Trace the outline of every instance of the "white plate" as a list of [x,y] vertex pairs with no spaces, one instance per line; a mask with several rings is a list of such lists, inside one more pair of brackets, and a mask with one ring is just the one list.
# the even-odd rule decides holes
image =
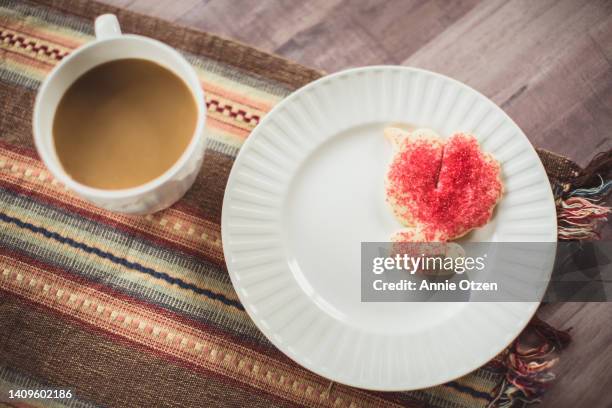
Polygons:
[[[222,219],[222,238],[226,262],[234,286],[251,319],[275,346],[299,364],[331,380],[358,387],[379,390],[414,390],[446,382],[470,372],[490,360],[516,337],[532,317],[539,303],[361,303],[360,298],[360,242],[365,241],[388,241],[391,234],[401,228],[385,202],[384,175],[392,152],[383,136],[383,128],[393,122],[432,128],[445,137],[457,130],[475,133],[484,150],[491,152],[501,162],[506,192],[490,224],[469,236],[474,241],[556,241],[556,219],[554,201],[545,171],[533,147],[518,126],[493,102],[467,86],[442,75],[414,68],[381,66],[347,70],[320,79],[300,89],[277,105],[251,134],[236,159],[225,192]],[[547,274],[552,267],[552,257],[541,264]]]

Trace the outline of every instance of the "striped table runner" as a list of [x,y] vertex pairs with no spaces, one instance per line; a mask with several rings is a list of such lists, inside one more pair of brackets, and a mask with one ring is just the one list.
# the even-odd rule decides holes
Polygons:
[[[0,0],[0,401],[8,402],[9,390],[41,388],[70,389],[74,398],[49,401],[24,400],[20,406],[221,406],[278,407],[298,405],[340,407],[393,406],[486,407],[499,396],[507,371],[501,358],[460,379],[431,389],[408,393],[376,393],[335,384],[298,366],[274,348],[252,324],[235,294],[225,268],[220,237],[220,218],[223,193],[231,165],[245,138],[272,106],[296,89],[322,74],[238,43],[143,16],[84,1],[46,1],[42,3]],[[37,88],[50,69],[75,48],[93,39],[93,17],[106,12],[117,13],[124,31],[154,37],[179,49],[196,68],[206,92],[208,145],[203,168],[193,188],[174,207],[144,218],[107,213],[74,196],[52,178],[34,152],[31,131],[32,107]]]

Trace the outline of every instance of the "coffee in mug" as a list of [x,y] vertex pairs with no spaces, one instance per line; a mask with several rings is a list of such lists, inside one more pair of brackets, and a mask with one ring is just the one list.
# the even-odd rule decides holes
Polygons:
[[82,74],[66,91],[59,102],[53,122],[53,139],[57,156],[66,173],[78,182],[91,187],[112,190],[129,188],[141,185],[162,175],[179,159],[193,137],[198,117],[197,105],[187,84],[176,74],[156,63],[145,59],[127,58],[103,63]]

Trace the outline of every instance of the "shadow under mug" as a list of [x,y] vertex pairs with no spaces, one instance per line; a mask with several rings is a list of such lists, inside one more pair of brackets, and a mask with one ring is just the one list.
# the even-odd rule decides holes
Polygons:
[[[198,77],[194,69],[181,54],[166,44],[150,38],[136,35],[122,35],[116,16],[109,14],[98,16],[95,22],[96,39],[74,51],[53,69],[41,85],[35,101],[33,120],[33,130],[34,140],[39,156],[54,177],[79,196],[99,207],[112,211],[129,214],[149,214],[168,207],[181,198],[194,182],[202,164],[205,147],[204,133],[206,114],[204,94]],[[152,61],[168,69],[182,79],[192,92],[197,107],[198,115],[195,130],[191,140],[186,149],[172,167],[158,177],[144,184],[130,188],[118,190],[108,190],[89,187],[72,179],[64,170],[55,151],[52,131],[55,112],[62,97],[73,82],[83,74],[94,67],[106,62],[126,58],[136,58]]]

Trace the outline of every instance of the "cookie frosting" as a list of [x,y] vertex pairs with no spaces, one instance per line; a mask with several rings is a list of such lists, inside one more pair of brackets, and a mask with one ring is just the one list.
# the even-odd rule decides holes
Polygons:
[[500,165],[490,154],[482,152],[475,137],[464,133],[455,133],[445,141],[431,130],[421,129],[409,132],[393,128],[385,131],[386,136],[391,140],[396,150],[387,174],[386,187],[387,200],[400,221],[410,229],[398,233],[393,239],[403,241],[446,241],[458,238],[475,228],[482,227],[490,220],[493,210],[503,193],[503,185],[500,178]]

